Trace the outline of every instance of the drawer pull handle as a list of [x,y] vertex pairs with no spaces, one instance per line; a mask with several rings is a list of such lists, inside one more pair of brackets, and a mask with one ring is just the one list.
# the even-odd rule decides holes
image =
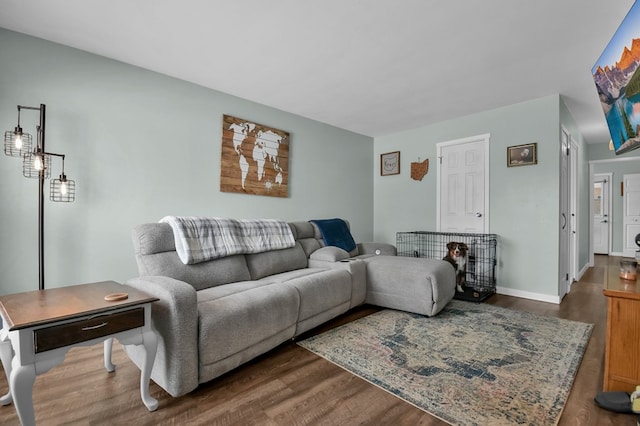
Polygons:
[[82,327],[82,331],[88,331],[93,330],[104,327],[105,326],[109,323],[108,322],[103,322],[103,323],[93,326]]

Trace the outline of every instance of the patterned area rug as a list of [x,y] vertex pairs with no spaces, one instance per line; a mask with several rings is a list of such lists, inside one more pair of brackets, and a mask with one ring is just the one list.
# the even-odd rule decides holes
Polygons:
[[558,422],[591,333],[593,325],[516,311],[488,305],[454,300],[437,316],[430,318],[398,311],[384,310],[299,342],[301,346],[437,417],[454,425],[552,425]]

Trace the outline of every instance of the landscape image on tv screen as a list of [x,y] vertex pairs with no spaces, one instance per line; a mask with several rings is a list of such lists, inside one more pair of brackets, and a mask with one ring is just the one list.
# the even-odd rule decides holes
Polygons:
[[636,1],[592,69],[592,73],[609,129],[614,148],[616,154],[621,154],[635,149],[640,148],[640,72],[639,68],[640,60],[640,7]]

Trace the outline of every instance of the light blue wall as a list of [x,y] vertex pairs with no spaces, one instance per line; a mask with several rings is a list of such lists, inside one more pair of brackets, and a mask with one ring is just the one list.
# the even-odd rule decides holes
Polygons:
[[[77,201],[71,204],[45,202],[46,241],[46,284],[48,288],[105,280],[123,281],[137,274],[130,236],[132,227],[138,223],[156,221],[166,215],[199,215],[244,218],[281,218],[287,220],[304,220],[339,216],[350,220],[356,240],[371,240],[373,227],[372,138],[356,134],[165,76],[70,48],[0,29],[0,50],[6,60],[0,61],[0,122],[5,130],[12,130],[17,120],[17,105],[47,105],[47,151],[66,153],[66,174],[77,182]],[[224,193],[219,192],[221,125],[222,114],[229,114],[288,131],[291,135],[289,198],[280,198]],[[37,180],[22,178],[19,159],[1,155],[0,160],[0,275],[0,294],[37,289]],[[21,123],[25,131],[35,132],[38,112],[22,112]],[[59,163],[54,162],[53,176],[60,174]]]
[[[490,233],[498,234],[498,287],[520,294],[552,300],[558,296],[559,204],[559,172],[560,96],[555,95],[522,103],[383,137],[375,138],[374,159],[374,172],[375,239],[394,243],[397,231],[436,231],[436,143],[483,134],[490,133]],[[507,146],[538,142],[538,165],[508,168],[506,162]],[[379,176],[379,155],[391,151],[401,151],[401,175]],[[430,171],[421,182],[410,179],[410,163],[419,159],[430,159]]]
[[[0,29],[0,50],[13,60],[0,62],[0,121],[8,131],[16,125],[17,105],[47,104],[47,150],[67,154],[66,173],[78,183],[78,197],[74,204],[45,203],[47,288],[108,279],[122,281],[136,274],[129,231],[137,223],[155,221],[168,214],[244,217],[275,217],[290,220],[340,216],[351,220],[355,239],[394,242],[396,231],[435,230],[436,143],[490,132],[490,231],[499,235],[498,287],[535,295],[557,295],[559,162],[558,149],[560,124],[574,126],[559,96],[555,95],[383,137],[373,139],[135,67],[48,42]],[[286,199],[223,193],[219,192],[221,114],[230,114],[291,132],[290,196]],[[22,178],[17,158],[0,157],[2,197],[0,231],[0,294],[37,289],[37,181]],[[538,142],[538,166],[506,168],[507,146]],[[379,154],[400,149],[403,170],[399,176],[379,176]],[[430,173],[420,182],[409,179],[410,161],[430,158]],[[38,113],[22,114],[23,128],[34,130]],[[54,163],[54,175],[59,173],[59,163]]]
[[615,155],[615,152],[609,150],[608,141],[604,143],[589,145],[589,153],[590,167],[592,174],[605,173],[612,173],[612,192],[611,196],[612,210],[610,213],[610,219],[612,222],[612,254],[622,255],[623,249],[623,228],[622,224],[623,216],[623,197],[620,190],[624,175],[629,174],[640,173],[640,150],[636,150],[620,155]]
[[589,154],[588,157],[589,161],[599,161],[604,160],[621,163],[627,161],[631,158],[640,157],[640,148],[620,155],[616,155],[615,152],[610,150],[608,141],[604,141],[606,142],[593,144],[588,145],[588,150]]

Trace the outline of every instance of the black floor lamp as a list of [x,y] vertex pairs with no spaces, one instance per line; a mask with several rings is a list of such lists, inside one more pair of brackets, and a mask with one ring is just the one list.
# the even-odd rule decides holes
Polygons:
[[[4,155],[15,157],[21,157],[23,161],[23,176],[30,178],[37,178],[39,182],[38,203],[38,232],[39,238],[38,242],[39,254],[39,290],[44,290],[44,184],[45,180],[50,178],[52,157],[62,158],[62,171],[58,179],[51,179],[50,183],[49,200],[56,202],[73,202],[75,198],[75,181],[67,179],[64,170],[64,163],[65,155],[45,151],[45,129],[46,107],[43,103],[39,107],[17,106],[18,112],[18,123],[14,130],[5,132],[4,141]],[[37,130],[37,139],[36,146],[32,148],[32,135],[23,132],[20,126],[20,110],[34,110],[40,112],[39,123]]]

